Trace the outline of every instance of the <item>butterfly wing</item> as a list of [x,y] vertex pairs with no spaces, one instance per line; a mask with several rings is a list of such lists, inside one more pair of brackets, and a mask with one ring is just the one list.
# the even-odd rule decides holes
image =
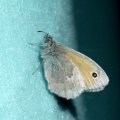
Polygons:
[[109,79],[104,70],[94,61],[90,58],[86,56],[85,55],[78,52],[70,48],[68,48],[61,46],[65,51],[65,55],[75,64],[79,71],[79,74],[81,74],[83,79],[82,79],[84,83],[85,87],[84,85],[84,90],[88,92],[96,92],[104,89],[104,87],[108,84],[109,80]]
[[46,58],[45,62],[44,63],[44,69],[45,77],[48,82],[48,89],[52,92],[56,94],[61,97],[68,99],[74,98],[75,97],[79,95],[83,92],[84,88],[84,84],[83,79],[81,75],[78,70],[78,69],[75,65],[64,53],[59,53],[61,54],[57,54],[57,56],[48,55]]

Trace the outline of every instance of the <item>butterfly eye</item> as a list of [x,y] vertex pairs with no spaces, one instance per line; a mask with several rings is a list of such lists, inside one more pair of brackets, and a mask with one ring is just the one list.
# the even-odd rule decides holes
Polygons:
[[50,35],[46,34],[44,37],[45,44],[46,43],[48,43],[50,46],[52,43],[52,37]]
[[98,76],[96,72],[93,72],[92,75],[92,77],[96,78]]
[[45,43],[51,43],[51,39],[50,38],[46,38],[45,41]]

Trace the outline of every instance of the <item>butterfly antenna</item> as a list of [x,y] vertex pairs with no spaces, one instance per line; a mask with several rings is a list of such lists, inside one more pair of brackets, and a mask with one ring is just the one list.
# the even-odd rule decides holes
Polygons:
[[49,34],[43,31],[38,31],[36,32],[41,32],[45,34]]

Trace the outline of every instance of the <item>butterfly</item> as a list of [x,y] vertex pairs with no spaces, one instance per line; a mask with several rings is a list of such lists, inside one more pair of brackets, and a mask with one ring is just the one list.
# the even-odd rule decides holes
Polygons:
[[[41,55],[44,71],[45,79],[47,80],[48,84],[48,89],[53,93],[59,96],[60,97],[67,99],[71,99],[75,98],[84,92],[97,92],[103,90],[108,83],[109,83],[109,79],[107,75],[103,69],[94,61],[90,58],[83,54],[72,49],[57,43],[53,39],[50,35],[44,32],[45,33],[44,39],[44,43],[42,46]],[[39,32],[43,32],[44,31],[37,31]]]

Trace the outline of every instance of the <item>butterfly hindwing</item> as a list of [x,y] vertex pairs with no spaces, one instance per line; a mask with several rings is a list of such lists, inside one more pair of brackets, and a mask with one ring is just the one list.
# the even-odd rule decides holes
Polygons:
[[83,92],[84,88],[84,84],[82,79],[83,79],[79,73],[78,69],[77,68],[72,62],[72,61],[67,58],[64,53],[58,55],[55,57],[56,56],[52,57],[54,56],[48,56],[44,64],[45,74],[45,76],[48,82],[48,87],[50,91],[58,95],[59,96],[60,96],[67,99],[73,98],[77,96],[81,93]]

